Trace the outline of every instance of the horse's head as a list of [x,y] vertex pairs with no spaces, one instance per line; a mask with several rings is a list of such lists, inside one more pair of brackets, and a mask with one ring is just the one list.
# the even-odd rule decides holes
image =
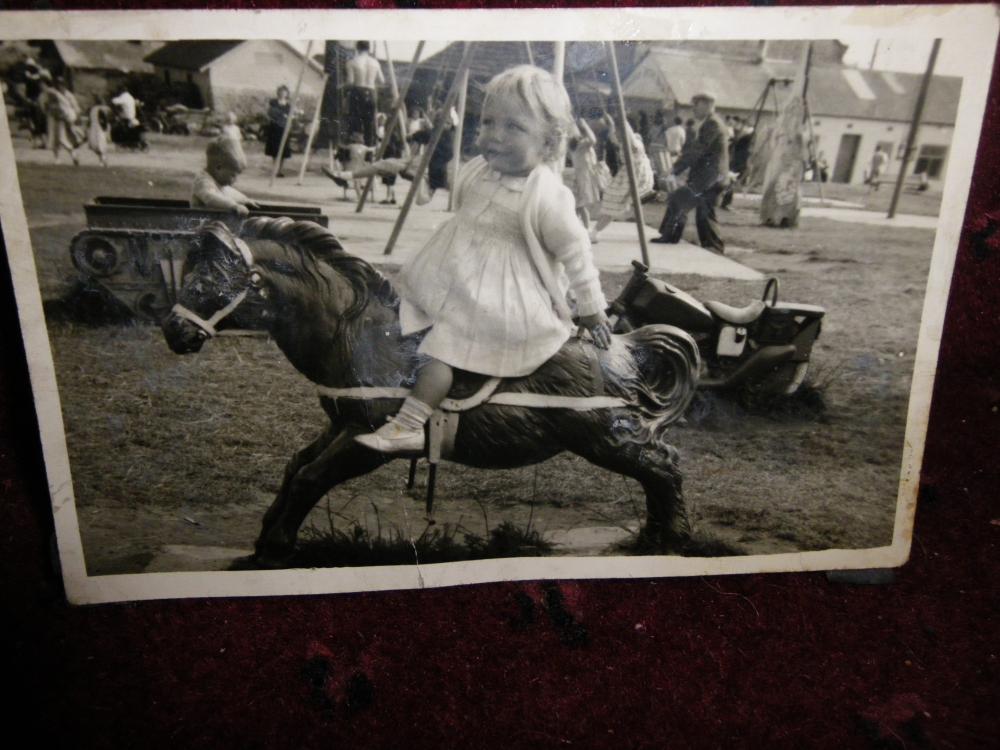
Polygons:
[[253,254],[248,244],[234,234],[223,224],[214,221],[205,226],[186,258],[177,303],[161,325],[168,344],[174,352],[180,354],[198,352],[205,341],[226,327],[261,328],[264,322],[262,313],[267,293],[261,286],[261,274],[256,268]]

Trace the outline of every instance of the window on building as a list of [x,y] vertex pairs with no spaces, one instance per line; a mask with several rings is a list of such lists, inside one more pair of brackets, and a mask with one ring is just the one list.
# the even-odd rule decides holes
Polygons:
[[893,158],[894,150],[894,143],[887,141],[881,141],[883,142],[878,142],[877,147],[880,148],[883,153],[885,153],[890,160]]
[[947,153],[947,147],[942,145],[925,144],[920,147],[914,168],[914,174],[925,173],[929,178],[934,179],[940,178],[942,174]]

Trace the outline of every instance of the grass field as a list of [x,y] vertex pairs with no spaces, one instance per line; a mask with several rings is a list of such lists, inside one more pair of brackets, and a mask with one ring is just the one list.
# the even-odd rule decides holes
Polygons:
[[[866,226],[805,217],[797,230],[758,227],[754,207],[737,202],[733,211],[721,215],[726,242],[743,249],[737,260],[781,279],[782,298],[825,306],[828,314],[814,354],[813,399],[754,414],[729,401],[704,400],[671,435],[682,456],[686,492],[697,534],[745,554],[878,546],[890,543],[909,385],[933,237],[930,230]],[[291,453],[322,429],[323,417],[311,388],[267,338],[237,337],[212,340],[200,355],[183,358],[170,354],[158,330],[147,325],[87,327],[68,321],[52,321],[50,331],[88,567],[92,573],[139,572],[168,544],[250,548]],[[546,539],[576,528],[633,528],[642,519],[642,492],[636,483],[601,471],[572,456],[560,456],[538,467],[488,473],[445,464],[439,475],[435,528],[484,538],[503,522],[538,531]],[[43,293],[50,298],[71,286],[75,273],[68,259],[68,240],[83,227],[82,203],[98,194],[186,197],[191,177],[162,158],[149,169],[20,165],[19,171]],[[359,528],[416,537],[428,528],[422,512],[422,476],[412,497],[404,488],[405,463],[401,462],[334,490],[308,521],[318,530]],[[762,284],[681,276],[669,280],[701,298],[743,304],[762,292]],[[605,274],[602,280],[609,297],[625,282],[625,274]],[[647,206],[647,222],[655,226],[661,207]]]

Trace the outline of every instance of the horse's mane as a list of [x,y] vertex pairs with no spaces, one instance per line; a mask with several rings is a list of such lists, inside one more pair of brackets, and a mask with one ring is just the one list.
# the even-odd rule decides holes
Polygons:
[[309,260],[325,263],[348,282],[354,293],[354,299],[351,305],[344,313],[344,317],[349,319],[357,316],[368,304],[372,295],[386,306],[395,307],[399,301],[398,296],[387,279],[367,261],[347,253],[336,236],[327,229],[313,222],[305,221],[296,221],[286,217],[254,217],[245,221],[240,232],[241,238],[268,240],[296,250],[304,261]]

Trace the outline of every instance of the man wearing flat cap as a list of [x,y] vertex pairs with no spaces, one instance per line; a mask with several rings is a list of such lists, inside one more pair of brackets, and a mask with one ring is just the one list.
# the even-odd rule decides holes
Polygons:
[[[692,97],[692,106],[695,119],[694,138],[688,139],[679,158],[675,162],[670,174],[665,178],[666,188],[671,191],[664,218],[659,229],[660,235],[651,242],[676,244],[682,237],[688,211],[694,209],[700,246],[724,254],[724,243],[720,235],[715,211],[718,200],[729,178],[729,146],[727,129],[715,113],[715,98],[710,92],[701,92]],[[689,173],[686,185],[678,188],[676,178],[685,172]]]

